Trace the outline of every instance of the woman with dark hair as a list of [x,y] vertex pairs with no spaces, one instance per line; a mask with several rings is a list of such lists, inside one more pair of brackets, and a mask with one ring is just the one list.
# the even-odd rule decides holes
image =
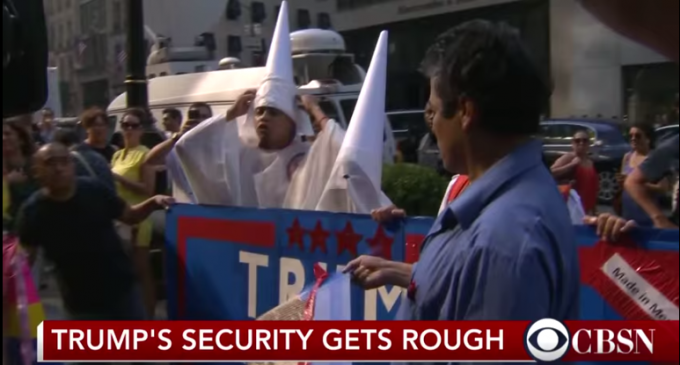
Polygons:
[[[632,126],[629,133],[632,150],[624,156],[621,169],[620,182],[623,183],[628,175],[646,160],[651,151],[655,148],[655,130],[651,125],[643,123],[639,123]],[[654,227],[652,219],[632,198],[624,189],[622,194],[621,207],[621,214],[624,219],[635,221],[638,226]],[[665,178],[656,183],[648,183],[647,187],[650,193],[654,195],[657,200],[660,200],[663,195],[669,188],[669,181]]]
[[[134,108],[125,112],[121,119],[120,124],[125,145],[113,155],[111,165],[118,195],[129,204],[135,205],[145,201],[150,197],[154,195],[156,179],[156,168],[144,162],[150,150],[142,144],[143,127],[148,118],[146,110]],[[152,320],[154,315],[155,303],[155,294],[153,277],[149,262],[149,251],[152,235],[152,221],[147,219],[138,225],[134,226],[119,225],[119,233],[124,241],[129,242],[133,249],[135,265],[140,279],[145,298],[147,313]]]
[[26,129],[14,122],[5,122],[3,126],[3,182],[6,186],[10,200],[8,207],[7,215],[10,221],[17,216],[15,215],[25,200],[38,190],[38,183],[33,179],[31,165],[31,159],[35,147],[32,136],[28,133]]

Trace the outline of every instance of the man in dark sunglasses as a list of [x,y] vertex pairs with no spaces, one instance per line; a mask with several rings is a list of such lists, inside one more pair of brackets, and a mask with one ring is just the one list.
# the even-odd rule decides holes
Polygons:
[[174,148],[180,137],[202,122],[212,117],[212,108],[206,103],[199,102],[191,105],[189,108],[186,119],[177,133],[173,133],[170,138],[154,147],[147,155],[145,163],[156,166],[165,166],[171,187],[173,197],[177,202],[184,203],[195,203],[191,189],[177,158]]

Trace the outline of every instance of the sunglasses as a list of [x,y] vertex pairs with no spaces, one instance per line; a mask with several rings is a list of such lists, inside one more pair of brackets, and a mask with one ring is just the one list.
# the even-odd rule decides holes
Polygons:
[[586,144],[590,142],[591,141],[587,138],[574,138],[573,141],[576,144]]
[[123,122],[121,123],[120,124],[122,129],[131,130],[135,130],[140,128],[142,124],[138,123]]

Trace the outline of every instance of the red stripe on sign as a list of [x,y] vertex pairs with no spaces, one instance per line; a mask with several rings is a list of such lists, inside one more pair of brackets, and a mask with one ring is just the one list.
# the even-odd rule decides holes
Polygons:
[[276,244],[276,226],[274,222],[261,222],[220,219],[213,219],[193,217],[179,217],[177,225],[177,243],[178,267],[177,271],[178,299],[178,314],[181,319],[186,313],[186,282],[187,268],[186,264],[187,252],[187,243],[189,239],[200,239],[227,242],[267,248],[273,248]]
[[[599,241],[594,247],[580,247],[579,252],[581,268],[581,282],[594,288],[613,309],[626,320],[659,320],[664,314],[663,307],[674,309],[676,316],[679,303],[679,256],[677,251],[669,251],[647,250],[640,247],[629,238],[614,244]],[[674,336],[678,336],[677,327]]]
[[406,243],[405,262],[412,264],[418,261],[421,247],[427,235],[417,234],[406,234]]

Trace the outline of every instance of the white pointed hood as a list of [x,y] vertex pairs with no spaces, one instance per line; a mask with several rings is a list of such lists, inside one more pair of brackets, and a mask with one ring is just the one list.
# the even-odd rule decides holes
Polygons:
[[374,186],[381,187],[382,158],[386,118],[385,113],[386,77],[387,64],[388,36],[387,31],[382,31],[380,36],[365,80],[338,156],[338,161],[349,160],[357,161],[361,166]]
[[382,192],[381,185],[386,114],[385,109],[386,79],[388,42],[388,33],[384,30],[380,35],[377,45],[353,114],[334,165],[332,175],[320,200],[317,210],[324,210],[360,213],[368,213],[372,210],[392,204]]
[[296,100],[297,88],[294,78],[289,25],[288,6],[284,0],[281,5],[267,60],[265,76],[257,92],[253,107],[272,107],[282,111],[296,122],[297,133],[301,135],[314,135],[308,115],[298,105]]

